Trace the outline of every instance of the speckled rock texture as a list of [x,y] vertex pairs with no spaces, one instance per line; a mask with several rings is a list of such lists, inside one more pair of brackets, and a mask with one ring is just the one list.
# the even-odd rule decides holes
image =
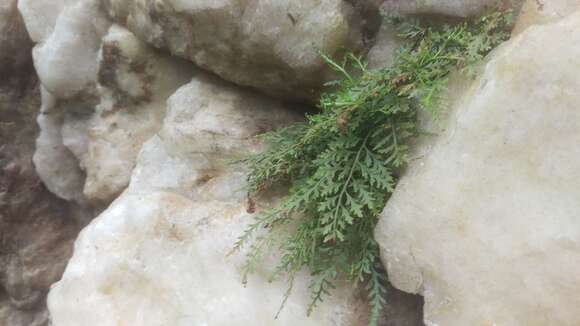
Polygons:
[[50,190],[61,198],[87,206],[105,206],[121,193],[128,184],[138,151],[143,143],[160,128],[165,112],[165,100],[180,86],[187,83],[196,69],[190,63],[159,52],[138,39],[130,32],[110,21],[101,9],[101,4],[96,0],[71,0],[51,3],[22,1],[18,6],[24,15],[27,27],[38,43],[33,50],[35,66],[42,84],[42,104],[38,121],[41,130],[34,159],[36,168],[43,181]]
[[165,114],[166,100],[180,86],[188,82],[196,70],[190,63],[159,53],[146,44],[137,39],[133,34],[122,27],[113,25],[102,40],[98,61],[98,91],[101,101],[96,107],[94,115],[88,123],[88,146],[86,155],[81,155],[81,161],[87,175],[84,187],[84,195],[92,202],[109,203],[127,187],[141,145],[160,129]]

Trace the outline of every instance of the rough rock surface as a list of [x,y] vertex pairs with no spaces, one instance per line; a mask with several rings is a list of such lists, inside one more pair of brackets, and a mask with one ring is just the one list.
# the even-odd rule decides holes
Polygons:
[[344,0],[272,1],[267,0],[253,1],[238,1],[232,0],[204,1],[163,0],[154,2],[134,0],[104,0],[105,7],[113,19],[125,26],[140,38],[159,48],[167,49],[174,55],[189,59],[201,67],[211,71],[225,79],[241,85],[254,87],[271,94],[289,97],[294,100],[314,98],[321,86],[328,68],[321,59],[318,51],[332,55],[344,50],[357,48],[362,40],[361,19],[351,4]]
[[88,146],[86,155],[79,155],[83,166],[87,173],[87,177],[84,187],[84,194],[90,201],[109,203],[125,189],[128,184],[141,145],[160,129],[165,114],[166,100],[178,88],[189,81],[195,70],[190,63],[154,51],[150,46],[138,40],[132,33],[114,24],[102,41],[99,59],[98,81],[100,101],[96,108],[96,113],[88,123]]
[[62,132],[62,128],[64,121],[64,113],[57,104],[57,100],[45,89],[41,85],[42,103],[37,121],[40,128],[40,133],[36,143],[36,149],[33,158],[36,170],[43,182],[50,191],[63,199],[80,203],[84,203],[84,197],[82,194],[82,188],[84,184],[85,176],[84,172],[80,168],[78,160],[73,153],[64,145]]
[[36,46],[33,53],[37,73],[44,87],[52,94],[59,99],[70,99],[80,96],[88,96],[88,90],[94,89],[98,68],[97,56],[100,47],[101,39],[107,31],[110,23],[100,11],[100,5],[98,0],[81,0],[74,4],[65,7],[58,17],[52,34]]
[[48,324],[48,315],[45,302],[46,295],[51,284],[60,278],[68,259],[72,253],[72,245],[80,227],[73,216],[76,212],[75,208],[51,194],[44,186],[36,174],[31,158],[34,150],[34,140],[38,132],[35,119],[40,103],[40,92],[37,79],[34,73],[31,54],[32,44],[16,7],[16,1],[4,1],[0,6],[0,187],[0,325],[13,326],[43,326]]
[[189,84],[181,88],[169,100],[168,115],[159,134],[146,143],[141,152],[129,189],[83,231],[75,246],[75,252],[61,281],[54,286],[48,299],[54,326],[78,325],[79,320],[90,321],[92,325],[189,325],[196,324],[219,325],[352,325],[362,312],[347,288],[339,289],[336,296],[320,307],[312,318],[306,318],[303,310],[308,299],[304,277],[297,279],[295,292],[277,321],[273,319],[285,289],[284,282],[267,283],[265,271],[250,279],[250,286],[246,288],[240,282],[239,268],[244,259],[242,254],[227,255],[236,239],[250,220],[243,188],[246,173],[228,165],[225,159],[230,155],[260,148],[251,136],[294,119],[291,114],[277,103],[234,88],[210,77],[198,76]]
[[56,24],[58,17],[67,4],[73,4],[79,0],[54,0],[50,1],[34,0],[18,0],[18,8],[25,22],[30,38],[35,42],[41,42],[47,39],[52,33]]
[[577,72],[580,67],[580,12],[558,22],[529,28],[496,52],[480,80],[451,117],[449,127],[426,156],[418,160],[409,168],[385,210],[376,232],[390,279],[397,288],[413,293],[421,293],[425,298],[425,320],[427,325],[580,325],[578,264],[580,195],[577,186],[580,182],[580,156],[578,144],[580,140],[579,81]]
[[522,5],[521,14],[514,29],[514,34],[517,34],[523,31],[529,26],[547,23],[561,19],[571,14],[580,9],[580,0],[528,0]]
[[38,43],[34,50],[35,67],[42,83],[42,108],[38,120],[41,130],[34,159],[35,165],[40,176],[49,189],[63,199],[75,201],[84,205],[101,205],[110,203],[127,186],[140,146],[158,130],[164,117],[165,101],[177,88],[189,80],[195,69],[191,64],[159,52],[137,39],[129,32],[117,25],[112,25],[102,10],[98,0],[20,2],[19,7],[24,15],[28,30],[34,35]]
[[63,8],[58,18],[52,34],[34,48],[34,66],[42,84],[49,92],[59,99],[70,99],[80,96],[88,96],[87,91],[94,89],[98,68],[97,57],[102,38],[111,24],[100,11],[100,5],[98,0],[82,0]]
[[434,14],[454,16],[465,17],[481,13],[486,9],[495,6],[518,6],[523,0],[385,0],[382,5],[382,8],[387,12],[397,12],[403,14]]
[[86,200],[82,192],[85,180],[85,173],[79,162],[79,155],[87,152],[87,124],[94,111],[94,107],[98,101],[96,86],[98,67],[97,58],[101,39],[110,24],[100,10],[97,0],[71,1],[57,1],[48,5],[46,1],[29,2],[25,1],[19,3],[19,8],[29,31],[38,43],[33,50],[34,64],[42,85],[42,104],[38,120],[41,132],[37,141],[37,147],[34,157],[35,166],[39,175],[49,190],[65,200],[72,200],[85,205]]
[[[49,303],[53,325],[58,326],[77,325],[81,319],[85,325],[202,325],[364,325],[367,311],[362,294],[347,286],[339,288],[333,297],[320,306],[311,318],[307,318],[304,310],[309,297],[306,287],[308,279],[306,273],[295,281],[295,290],[278,319],[274,318],[286,286],[285,281],[267,282],[270,264],[251,277],[247,289],[241,283],[240,268],[245,259],[243,253],[228,255],[234,242],[251,219],[244,190],[246,173],[238,167],[228,164],[228,159],[241,153],[260,150],[261,146],[252,136],[296,119],[294,110],[249,91],[240,89],[200,73],[188,84],[180,88],[168,101],[168,112],[161,130],[145,144],[142,149],[128,189],[104,212],[83,231],[75,246],[75,252],[61,281],[54,286],[49,296]],[[412,326],[421,325],[420,299],[392,291],[393,304],[386,308],[394,317],[383,325]],[[273,198],[264,198],[260,205],[271,203]]]

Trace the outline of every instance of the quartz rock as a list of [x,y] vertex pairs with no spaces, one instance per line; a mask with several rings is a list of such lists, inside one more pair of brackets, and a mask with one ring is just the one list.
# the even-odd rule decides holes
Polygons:
[[[51,26],[52,33],[36,37],[39,41],[34,50],[35,65],[43,86],[43,105],[38,120],[41,127],[35,162],[39,174],[49,189],[62,198],[84,204],[101,205],[110,203],[127,186],[140,146],[159,129],[165,113],[165,100],[180,86],[187,82],[195,71],[190,63],[161,53],[135,38],[132,33],[117,25],[112,26],[96,0],[68,0],[48,5],[41,1],[21,4],[21,10],[29,23],[29,30],[41,29],[36,25]],[[49,15],[40,22],[36,15],[43,10],[56,16],[53,23]]]
[[75,245],[75,252],[61,281],[53,286],[48,299],[53,326],[79,325],[198,325],[355,325],[365,311],[350,287],[339,287],[333,296],[319,306],[309,319],[304,312],[309,298],[306,272],[297,278],[294,291],[278,319],[274,319],[286,287],[285,281],[267,282],[269,270],[265,267],[250,279],[247,288],[241,284],[240,268],[244,261],[243,252],[229,254],[236,239],[251,220],[243,189],[245,172],[227,163],[228,156],[257,150],[262,146],[252,138],[255,134],[295,119],[291,112],[276,102],[233,87],[211,77],[196,76],[192,82],[179,89],[168,101],[168,114],[161,131],[144,145],[129,187],[111,206],[83,230]]
[[580,325],[579,301],[577,294],[580,290],[580,263],[576,258],[580,249],[580,194],[577,186],[580,182],[580,110],[578,68],[580,68],[580,12],[554,23],[530,27],[495,52],[478,83],[471,88],[450,117],[448,127],[426,154],[413,162],[404,175],[383,213],[375,234],[381,248],[382,258],[394,286],[408,292],[422,294],[425,299],[424,317],[427,325]]
[[63,118],[63,113],[56,104],[56,100],[53,95],[42,87],[42,104],[37,121],[40,128],[40,133],[36,142],[36,149],[33,158],[37,173],[49,190],[61,198],[68,200],[73,200],[79,202],[83,202],[82,189],[84,184],[85,176],[79,165],[78,160],[73,153],[64,145],[62,132]]
[[88,145],[87,154],[79,156],[87,173],[87,178],[84,187],[84,193],[89,201],[109,203],[121,193],[128,184],[141,145],[160,129],[165,114],[166,100],[178,88],[190,80],[195,70],[190,63],[154,51],[150,46],[138,40],[132,33],[117,25],[113,25],[103,39],[99,57],[98,81],[100,98],[100,103],[96,108],[96,113],[88,123]]
[[33,52],[36,71],[44,87],[55,96],[60,99],[70,99],[84,92],[93,93],[87,90],[93,90],[98,68],[97,57],[102,38],[111,24],[101,13],[98,0],[82,0],[77,3],[65,7],[58,17],[53,31],[45,41],[36,46]]
[[47,39],[52,33],[59,15],[63,11],[67,4],[73,4],[80,0],[18,0],[18,8],[24,19],[30,38],[35,42],[41,42]]
[[465,17],[482,13],[485,9],[497,6],[507,7],[510,6],[517,7],[521,4],[522,0],[385,0],[382,5],[385,12],[396,12],[404,14],[435,14]]
[[518,34],[530,26],[538,24],[542,24],[558,20],[580,9],[580,0],[527,0],[523,5],[516,25],[514,29],[514,34]]
[[85,172],[80,160],[88,151],[88,143],[87,126],[98,100],[96,84],[98,65],[97,57],[102,37],[107,30],[110,23],[100,9],[98,0],[83,0],[41,1],[29,2],[25,0],[18,5],[28,29],[37,43],[33,51],[34,64],[42,86],[42,105],[38,119],[41,132],[37,140],[37,148],[34,157],[35,166],[39,175],[49,190],[64,199],[86,205],[86,199],[83,195]]
[[360,17],[349,2],[340,0],[274,1],[265,0],[245,2],[230,0],[208,1],[163,0],[152,2],[133,0],[104,0],[104,6],[112,18],[136,34],[140,39],[145,40],[158,48],[167,49],[174,55],[189,59],[199,66],[215,73],[225,79],[240,85],[253,87],[273,95],[288,97],[294,100],[314,98],[330,70],[319,55],[319,51],[332,56],[346,49],[357,49],[362,41]]

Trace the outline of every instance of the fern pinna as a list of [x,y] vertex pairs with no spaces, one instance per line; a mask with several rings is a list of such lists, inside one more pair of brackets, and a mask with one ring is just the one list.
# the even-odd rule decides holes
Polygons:
[[372,235],[379,215],[397,184],[397,174],[409,161],[409,140],[417,136],[417,115],[420,109],[427,111],[437,120],[441,114],[441,97],[451,73],[458,70],[473,74],[476,66],[493,48],[509,37],[510,12],[495,12],[479,18],[453,25],[442,24],[430,25],[408,20],[391,19],[405,43],[398,53],[395,63],[391,67],[370,71],[362,60],[350,53],[340,64],[323,54],[324,60],[340,74],[343,79],[333,83],[333,90],[321,96],[318,113],[307,116],[307,121],[262,135],[267,147],[264,152],[241,159],[250,169],[249,181],[250,197],[280,183],[289,183],[289,193],[275,206],[257,214],[255,220],[236,243],[236,249],[249,244],[248,258],[244,268],[244,283],[260,262],[263,256],[273,248],[280,249],[282,256],[271,278],[287,277],[289,285],[280,309],[291,292],[294,279],[300,269],[309,268],[312,277],[310,288],[312,296],[307,314],[331,292],[338,280],[344,278],[365,284],[371,308],[370,325],[377,325],[386,296],[386,274],[379,261],[379,248]]

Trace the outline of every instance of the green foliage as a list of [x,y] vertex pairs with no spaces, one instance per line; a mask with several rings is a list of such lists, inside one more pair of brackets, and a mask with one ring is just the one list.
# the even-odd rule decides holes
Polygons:
[[308,115],[306,123],[300,123],[262,135],[268,146],[265,152],[245,158],[241,161],[250,167],[250,195],[255,194],[281,182],[287,182],[290,186],[288,195],[276,206],[258,214],[254,222],[236,244],[237,249],[248,243],[250,247],[245,269],[244,282],[248,273],[252,273],[265,254],[274,248],[280,249],[283,255],[271,278],[286,277],[290,283],[283,304],[291,292],[294,278],[301,269],[308,268],[311,273],[309,313],[334,289],[338,280],[344,278],[365,284],[372,309],[370,324],[376,325],[385,301],[385,273],[379,261],[379,247],[372,235],[380,214],[397,182],[397,173],[409,160],[409,141],[417,135],[417,114],[420,109],[426,110],[436,119],[441,118],[442,98],[450,73],[459,69],[473,75],[476,66],[490,50],[508,38],[509,14],[496,12],[477,19],[455,25],[432,26],[395,18],[390,20],[398,27],[400,36],[407,42],[400,50],[395,64],[391,67],[379,70],[371,70],[355,55],[347,55],[342,63],[337,63],[327,56],[322,55],[329,65],[342,75],[343,79],[333,83],[335,90],[324,94],[319,101],[320,113]]

